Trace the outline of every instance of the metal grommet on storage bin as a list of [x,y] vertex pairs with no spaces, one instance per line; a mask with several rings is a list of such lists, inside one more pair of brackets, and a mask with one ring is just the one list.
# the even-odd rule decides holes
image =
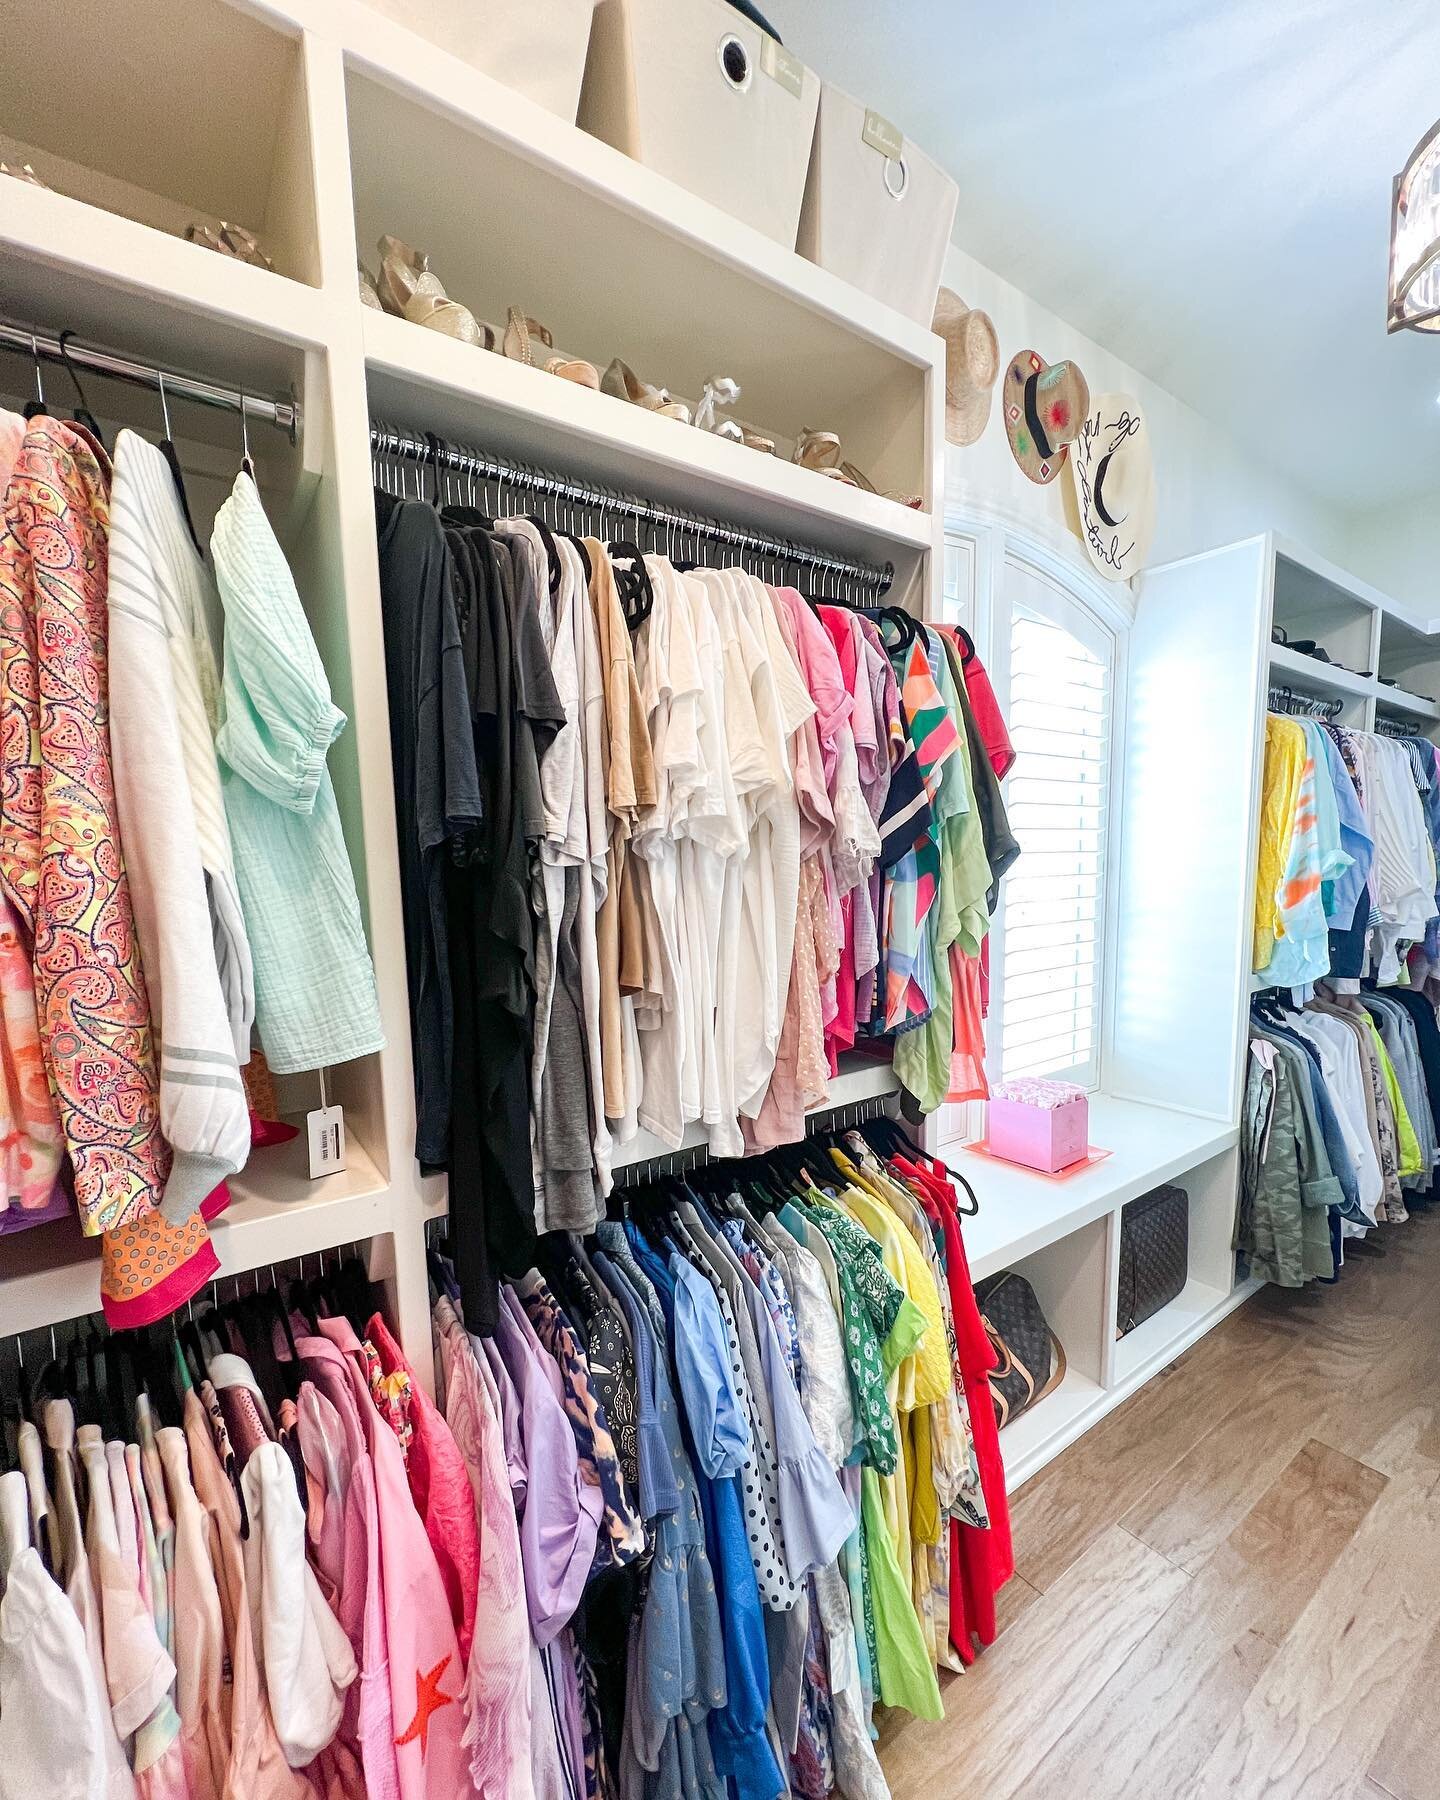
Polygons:
[[752,66],[750,57],[745,45],[739,37],[731,33],[722,37],[717,48],[717,54],[721,70],[728,84],[738,92],[744,92],[750,85],[752,77]]
[[900,158],[885,158],[883,178],[886,189],[892,199],[898,200],[902,199],[909,185],[909,168],[903,154]]

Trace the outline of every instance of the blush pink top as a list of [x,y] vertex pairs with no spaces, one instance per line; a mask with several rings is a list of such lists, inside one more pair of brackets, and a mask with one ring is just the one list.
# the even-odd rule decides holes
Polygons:
[[396,1760],[401,1800],[452,1800],[463,1791],[462,1716],[464,1669],[447,1598],[430,1544],[411,1497],[402,1452],[391,1427],[380,1417],[371,1396],[360,1338],[345,1318],[320,1319],[319,1330],[342,1352],[364,1426],[374,1474]]
[[360,1678],[348,1691],[339,1734],[322,1764],[344,1747],[360,1760],[370,1800],[398,1800],[400,1789],[392,1702],[376,1485],[362,1408],[370,1409],[368,1394],[358,1395],[347,1358],[328,1337],[298,1336],[295,1351],[307,1378],[299,1392],[299,1438],[314,1501],[318,1487],[325,1495],[318,1527],[312,1513],[310,1535],[318,1573],[360,1665]]
[[424,1525],[449,1602],[463,1666],[468,1666],[475,1627],[480,1560],[479,1533],[465,1460],[448,1425],[418,1380],[378,1312],[368,1322],[367,1335],[388,1375],[403,1371],[410,1381],[409,1423],[413,1432],[405,1465],[411,1493]]

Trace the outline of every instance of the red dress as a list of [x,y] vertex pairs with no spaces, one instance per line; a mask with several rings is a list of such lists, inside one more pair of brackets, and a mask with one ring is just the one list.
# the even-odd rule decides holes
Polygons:
[[979,1316],[960,1229],[955,1190],[939,1172],[898,1156],[892,1164],[910,1180],[931,1218],[940,1224],[944,1234],[946,1271],[965,1396],[969,1410],[981,1482],[991,1524],[983,1530],[951,1520],[950,1641],[967,1664],[975,1659],[973,1638],[988,1646],[996,1636],[994,1597],[1015,1572],[1003,1465],[988,1376],[998,1359]]

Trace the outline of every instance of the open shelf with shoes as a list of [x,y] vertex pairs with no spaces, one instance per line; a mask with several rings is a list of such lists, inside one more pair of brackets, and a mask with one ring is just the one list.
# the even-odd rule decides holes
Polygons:
[[[694,198],[660,212],[636,203],[638,194],[660,179],[594,139],[546,117],[545,128],[562,135],[566,164],[519,151],[498,126],[522,101],[500,89],[495,116],[476,103],[487,80],[471,71],[462,112],[352,64],[345,83],[359,259],[378,277],[381,236],[390,232],[425,255],[447,294],[503,338],[511,308],[544,324],[565,356],[589,362],[600,375],[617,356],[643,381],[694,407],[710,377],[729,377],[741,387],[733,415],[775,441],[776,458],[751,450],[760,460],[788,459],[798,436],[807,430],[837,433],[841,452],[879,492],[862,498],[875,505],[887,494],[931,500],[934,364],[932,335],[856,293],[846,314],[833,307],[833,279]],[[605,395],[620,415],[616,435],[639,408]],[[684,228],[698,215],[715,214],[714,234]],[[787,281],[769,281],[762,264],[783,260]]]
[[[218,238],[226,225],[258,242],[278,275],[315,285],[319,274],[309,118],[301,37],[297,26],[216,0],[126,0],[70,7],[63,21],[38,0],[12,0],[6,11],[6,53],[0,71],[0,156],[12,170],[30,166],[51,197],[45,202],[19,192],[28,182],[0,176],[0,220],[38,252],[48,243],[83,264],[92,231],[102,247],[111,239],[102,220],[112,216],[146,229],[151,249],[164,266],[203,255],[228,264],[232,256],[186,244],[187,258],[178,260],[164,239],[183,242],[187,226]],[[146,239],[125,235],[138,251]]]

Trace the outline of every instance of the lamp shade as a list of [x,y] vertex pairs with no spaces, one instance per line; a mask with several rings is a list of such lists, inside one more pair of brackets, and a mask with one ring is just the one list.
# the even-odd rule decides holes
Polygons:
[[1440,121],[1418,143],[1401,174],[1396,177],[1393,190],[1387,328],[1391,332],[1406,328],[1440,333]]

